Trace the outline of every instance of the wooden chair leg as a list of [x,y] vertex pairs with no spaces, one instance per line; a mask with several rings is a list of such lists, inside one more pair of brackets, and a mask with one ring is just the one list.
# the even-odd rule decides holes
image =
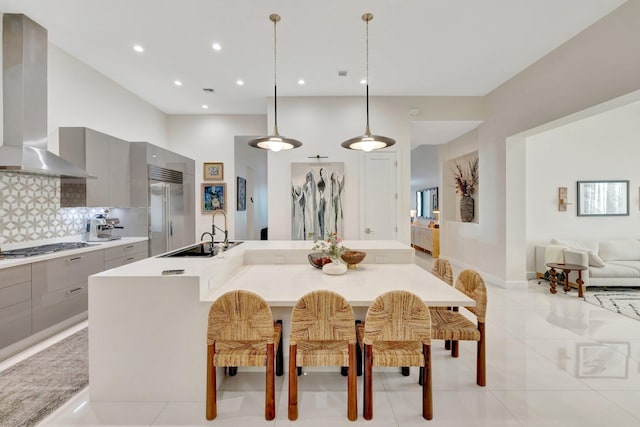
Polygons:
[[348,419],[351,421],[357,421],[357,371],[356,362],[357,358],[356,353],[356,343],[351,343],[348,348],[349,361],[348,378]]
[[206,393],[206,419],[211,420],[215,419],[217,415],[217,406],[216,383],[216,368],[213,363],[215,352],[215,344],[207,345],[207,370]]
[[265,390],[265,420],[273,420],[275,417],[275,391],[274,362],[275,354],[274,344],[272,343],[267,344],[266,379]]
[[293,421],[298,418],[298,396],[297,383],[298,379],[296,363],[297,345],[290,345],[289,350],[289,366],[288,375],[289,379],[288,396],[288,419]]
[[364,355],[363,389],[363,415],[366,420],[371,420],[373,415],[372,407],[373,403],[372,378],[372,346],[365,344]]
[[451,356],[455,358],[459,357],[459,341],[455,340],[452,340],[451,343]]
[[401,372],[402,376],[409,376],[410,374],[410,367],[406,366],[402,366],[404,367],[401,367]]
[[422,386],[423,390],[423,418],[430,421],[433,417],[432,392],[431,362],[431,356],[430,345],[423,344],[424,365],[423,384]]
[[279,343],[276,355],[276,369],[275,374],[282,377],[284,368],[283,349],[282,320],[277,320],[276,323],[280,325],[281,329]]
[[236,376],[238,371],[238,367],[234,366],[229,366],[228,369],[228,375],[231,376]]
[[419,369],[418,384],[422,386],[424,384],[423,380],[424,374],[424,368],[422,365]]
[[445,340],[445,350],[450,350],[451,348],[451,341],[449,340]]
[[[359,342],[357,332],[356,334],[356,347],[357,369],[357,376],[362,376],[363,372],[362,359],[362,350]],[[356,320],[356,330],[358,325],[362,323],[362,321],[360,320]]]
[[480,339],[477,343],[477,384],[480,386],[486,386],[486,354],[485,327],[485,323],[478,323],[478,328],[480,332]]

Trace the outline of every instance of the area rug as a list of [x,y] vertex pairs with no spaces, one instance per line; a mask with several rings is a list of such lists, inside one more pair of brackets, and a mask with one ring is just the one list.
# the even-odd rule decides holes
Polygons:
[[605,288],[599,289],[588,288],[583,299],[587,302],[635,319],[640,321],[640,290],[620,289]]
[[36,425],[39,421],[58,408],[74,395],[88,385],[88,330],[85,328],[5,370],[0,373],[0,426],[23,427]]

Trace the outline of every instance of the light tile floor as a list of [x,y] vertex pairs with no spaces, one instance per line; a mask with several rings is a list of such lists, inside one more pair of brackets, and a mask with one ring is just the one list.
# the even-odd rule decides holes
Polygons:
[[[550,295],[547,285],[531,281],[527,289],[503,289],[488,284],[487,347],[487,387],[475,385],[475,343],[460,343],[460,358],[450,358],[440,342],[435,342],[432,349],[434,404],[434,420],[427,422],[420,417],[420,387],[417,383],[417,370],[413,369],[410,377],[403,377],[394,370],[374,371],[374,420],[366,421],[360,416],[354,424],[346,420],[346,379],[335,372],[311,372],[300,379],[300,415],[297,422],[289,422],[287,418],[286,375],[277,379],[277,415],[274,421],[266,422],[263,417],[263,392],[264,382],[261,372],[241,372],[235,377],[225,379],[221,386],[218,418],[210,423],[204,419],[204,402],[89,402],[89,388],[83,391],[42,422],[40,426],[197,426],[201,425],[240,426],[264,425],[335,426],[362,424],[370,426],[527,426],[598,427],[609,425],[620,427],[640,426],[640,322],[591,305],[577,298],[575,291]],[[416,263],[430,270],[431,262],[429,255],[418,253]],[[360,378],[358,403],[360,415],[362,382]]]

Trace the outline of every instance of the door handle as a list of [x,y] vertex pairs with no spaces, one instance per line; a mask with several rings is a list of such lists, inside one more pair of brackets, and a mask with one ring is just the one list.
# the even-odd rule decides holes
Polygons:
[[173,223],[171,220],[169,223],[169,235],[172,236],[173,236]]
[[374,232],[368,227],[366,228],[365,229],[365,234],[370,234]]

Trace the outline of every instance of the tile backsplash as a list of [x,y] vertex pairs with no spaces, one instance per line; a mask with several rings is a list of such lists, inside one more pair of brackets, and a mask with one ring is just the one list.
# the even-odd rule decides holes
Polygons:
[[0,172],[0,244],[7,244],[57,238],[69,236],[76,236],[82,232],[85,219],[90,215],[103,212],[103,208],[60,208],[60,178]]

